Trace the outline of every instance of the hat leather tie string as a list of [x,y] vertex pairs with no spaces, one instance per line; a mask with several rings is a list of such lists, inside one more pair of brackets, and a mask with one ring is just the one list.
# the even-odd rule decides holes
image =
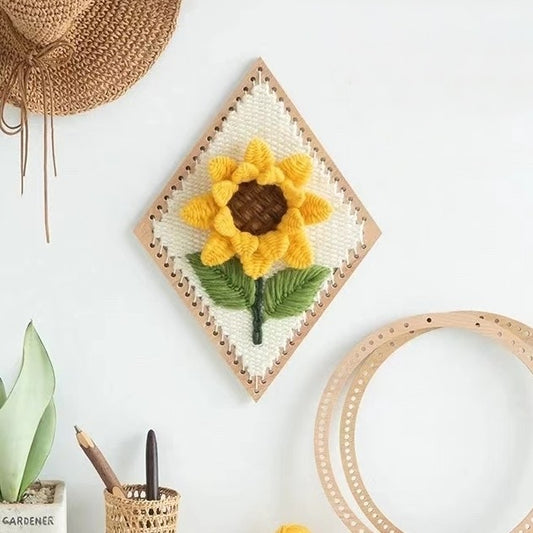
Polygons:
[[[21,195],[24,191],[24,179],[26,174],[29,142],[29,128],[27,103],[30,73],[35,72],[42,86],[43,102],[43,168],[44,202],[44,219],[46,239],[50,243],[49,217],[48,212],[48,143],[50,142],[54,175],[57,175],[57,170],[55,148],[54,123],[55,106],[54,101],[54,83],[50,68],[66,64],[71,58],[74,52],[73,46],[65,41],[59,40],[39,49],[32,50],[23,57],[20,62],[15,65],[0,98],[0,130],[9,135],[20,135],[20,165]],[[18,124],[12,124],[8,123],[5,116],[7,103],[12,91],[18,88],[20,95],[20,120]]]

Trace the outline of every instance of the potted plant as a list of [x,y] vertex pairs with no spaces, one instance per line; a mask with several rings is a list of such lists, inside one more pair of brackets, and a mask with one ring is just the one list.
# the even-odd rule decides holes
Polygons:
[[56,481],[37,481],[52,446],[56,425],[56,414],[53,398],[55,387],[55,378],[53,368],[46,350],[34,326],[30,322],[25,333],[22,364],[17,380],[8,396],[0,380],[0,533],[30,532],[39,533],[66,533],[66,496],[64,483]]

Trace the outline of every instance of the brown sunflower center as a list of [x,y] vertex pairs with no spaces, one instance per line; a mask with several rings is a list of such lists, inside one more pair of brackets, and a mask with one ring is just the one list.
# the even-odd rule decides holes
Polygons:
[[287,203],[282,191],[277,185],[260,185],[255,181],[251,181],[240,184],[238,190],[229,201],[228,206],[232,214],[235,225],[240,231],[248,232],[254,235],[261,235],[273,230],[277,227],[287,210]]

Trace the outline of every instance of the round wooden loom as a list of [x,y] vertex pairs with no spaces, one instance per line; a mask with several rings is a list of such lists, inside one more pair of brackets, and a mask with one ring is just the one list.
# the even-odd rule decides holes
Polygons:
[[[394,525],[380,510],[370,496],[361,478],[356,457],[354,432],[356,419],[362,397],[371,379],[382,363],[400,347],[410,340],[424,333],[441,328],[458,328],[473,331],[498,341],[515,354],[533,373],[533,329],[515,320],[496,314],[472,311],[420,315],[404,319],[389,325],[366,337],[345,357],[330,379],[320,401],[315,427],[315,457],[320,478],[327,497],[337,514],[352,533],[374,533],[354,512],[342,494],[336,481],[330,455],[330,432],[336,407],[340,404],[343,392],[348,387],[341,414],[339,439],[344,475],[352,495],[369,522],[381,533],[403,533],[401,529]],[[511,533],[533,533],[533,510],[513,529]]]

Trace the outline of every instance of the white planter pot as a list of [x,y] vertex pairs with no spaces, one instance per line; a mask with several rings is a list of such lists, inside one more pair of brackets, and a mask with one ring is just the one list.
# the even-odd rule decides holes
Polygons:
[[0,533],[67,533],[66,506],[66,492],[65,483],[58,481],[43,481],[42,485],[51,485],[55,486],[55,492],[54,501],[49,504],[0,504]]

